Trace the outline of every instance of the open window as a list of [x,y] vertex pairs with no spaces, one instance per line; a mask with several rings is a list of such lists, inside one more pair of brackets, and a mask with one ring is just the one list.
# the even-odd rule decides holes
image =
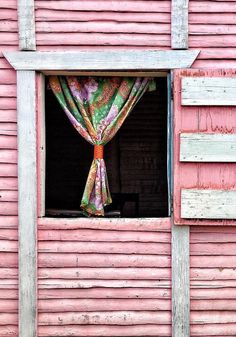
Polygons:
[[[116,135],[105,147],[104,155],[106,163],[109,184],[113,202],[105,208],[105,216],[110,217],[167,217],[169,210],[167,163],[168,141],[167,129],[168,117],[167,98],[168,94],[167,83],[167,77],[155,77],[155,85],[151,91],[147,91],[138,102]],[[93,147],[77,133],[71,124],[53,93],[48,87],[48,79],[46,76],[45,91],[45,111],[46,145],[45,216],[72,217],[78,217],[83,216],[79,206],[93,156]]]

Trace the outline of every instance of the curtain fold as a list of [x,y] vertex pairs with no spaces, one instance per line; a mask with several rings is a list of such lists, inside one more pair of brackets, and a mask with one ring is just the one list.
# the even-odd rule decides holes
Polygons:
[[115,135],[135,105],[147,89],[149,85],[149,78],[119,77],[87,77],[65,76],[50,76],[49,79],[50,86],[63,109],[72,124],[75,128],[90,144],[94,145],[94,158],[91,165],[81,202],[81,207],[86,215],[91,215],[104,216],[104,207],[112,202],[108,182],[105,162],[103,158],[103,146],[109,142]]

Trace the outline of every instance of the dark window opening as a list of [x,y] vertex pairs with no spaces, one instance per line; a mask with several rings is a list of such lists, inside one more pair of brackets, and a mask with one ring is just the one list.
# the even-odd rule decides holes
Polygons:
[[[147,91],[137,104],[113,140],[105,146],[104,153],[108,176],[113,202],[106,210],[106,216],[137,217],[168,217],[167,157],[167,78],[156,78],[156,91]],[[58,216],[62,217],[81,216],[80,203],[91,163],[93,158],[93,146],[83,139],[73,127],[59,104],[51,90],[46,90],[45,102],[46,118],[46,193],[45,197],[46,209],[46,216]]]

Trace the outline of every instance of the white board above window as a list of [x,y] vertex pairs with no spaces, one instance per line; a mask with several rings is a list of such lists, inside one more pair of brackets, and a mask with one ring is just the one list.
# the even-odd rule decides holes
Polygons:
[[181,101],[182,105],[197,106],[236,106],[236,78],[218,77],[182,77],[182,94]]

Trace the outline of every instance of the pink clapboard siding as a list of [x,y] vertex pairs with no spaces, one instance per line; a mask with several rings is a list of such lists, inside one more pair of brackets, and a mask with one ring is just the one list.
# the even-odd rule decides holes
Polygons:
[[[131,49],[170,49],[170,33],[171,1],[162,0],[150,1],[139,0],[135,1],[131,0],[127,1],[116,0],[111,2],[105,0],[97,1],[70,1],[70,7],[66,0],[54,1],[36,0],[36,19],[37,41],[39,50],[64,50],[68,48],[72,50]],[[193,66],[195,68],[205,68],[209,67],[220,68],[233,68],[236,64],[236,30],[235,25],[236,1],[202,1],[190,0],[189,9],[189,48],[202,50]],[[9,34],[17,28],[12,24],[9,28]]]
[[236,261],[236,253],[235,249],[236,235],[236,227],[191,227],[190,242],[190,246],[191,288],[190,292],[191,300],[191,337],[200,336],[236,336],[236,271],[235,267]]
[[4,337],[8,336],[17,337],[18,323],[18,271],[17,252],[18,248],[17,235],[17,163],[16,102],[16,73],[7,62],[4,58],[2,52],[4,50],[17,50],[18,40],[17,30],[11,28],[17,26],[17,20],[16,1],[1,1],[0,8],[0,336]]
[[[171,229],[168,221],[142,225],[142,221],[121,222],[104,226],[99,222],[79,225],[73,222],[39,220],[38,321],[38,337],[67,336],[171,336]],[[36,0],[37,50],[170,49],[170,18],[171,0],[116,0],[112,1],[98,0],[56,0]],[[16,80],[15,72],[3,57],[2,50],[18,50],[16,0],[1,0],[0,9],[0,215],[0,337],[18,337],[18,293],[17,170]],[[236,256],[235,252],[236,236],[236,227],[196,227],[191,227],[191,337],[235,336],[236,308]],[[198,68],[227,68],[236,66],[236,1],[206,1],[190,0],[189,21],[189,48],[200,48],[201,52],[193,67]],[[197,111],[202,116],[200,130],[206,132],[217,129],[234,133],[235,116],[229,114],[227,109],[214,109],[214,118],[210,107],[207,112]],[[195,130],[195,108],[190,108],[182,121],[182,126]],[[223,179],[226,186],[231,183],[232,174],[227,165],[221,164],[222,171],[216,171],[216,178]],[[199,167],[203,186],[208,182],[208,175]]]
[[167,0],[149,1],[140,0],[136,1],[131,0],[127,1],[114,1],[110,2],[104,1],[70,1],[70,7],[67,1],[52,1],[36,0],[36,17],[37,43],[40,50],[55,49],[60,45],[62,49],[67,47],[71,49],[96,48],[96,49],[107,48],[141,48],[146,47],[150,48],[163,49],[170,48],[170,19],[171,1]]
[[38,321],[38,330],[39,336],[68,336],[69,334],[77,336],[146,336],[171,336],[171,273],[170,220],[142,220],[138,223],[134,220],[119,220],[97,222],[89,220],[79,223],[74,220],[65,221],[39,219],[39,225],[38,238],[39,242],[38,275],[39,295],[38,308],[39,312]]
[[193,188],[204,189],[235,189],[236,183],[235,177],[236,163],[184,163],[179,161],[179,145],[180,133],[188,132],[203,133],[223,133],[236,134],[236,107],[223,106],[219,107],[215,106],[185,106],[181,105],[181,78],[186,76],[211,77],[236,77],[236,70],[197,70],[189,69],[187,70],[176,70],[174,78],[174,168],[174,213],[175,223],[179,224],[202,225],[235,225],[235,220],[221,220],[215,221],[211,220],[207,221],[203,220],[191,220],[181,219],[180,214],[180,199],[181,189]]
[[217,1],[219,0],[211,1],[202,1],[190,0],[189,5],[189,48],[197,48],[201,49],[198,59],[194,63],[193,68],[236,68],[236,25],[235,27],[236,19],[236,1]]

